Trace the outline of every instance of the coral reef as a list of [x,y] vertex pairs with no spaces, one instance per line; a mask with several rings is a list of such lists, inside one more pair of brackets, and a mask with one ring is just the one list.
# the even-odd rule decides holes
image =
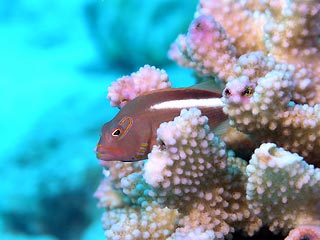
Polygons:
[[274,142],[288,150],[299,153],[307,159],[310,163],[319,164],[317,157],[319,154],[320,140],[318,136],[320,132],[319,123],[319,104],[313,106],[305,104],[298,104],[292,101],[294,87],[294,83],[290,66],[283,64],[275,64],[273,57],[266,57],[260,52],[253,52],[242,56],[239,59],[240,68],[244,69],[248,66],[254,65],[256,69],[252,70],[252,74],[242,74],[238,77],[230,79],[226,85],[223,99],[225,103],[224,112],[229,115],[231,125],[236,126],[237,129],[250,135],[261,142]]
[[[319,27],[316,21],[320,8],[320,3],[316,1],[311,1],[307,3],[293,2],[286,4],[263,4],[258,8],[254,2],[240,3],[232,5],[230,1],[200,1],[196,17],[191,24],[187,35],[180,35],[169,52],[169,56],[183,66],[194,68],[199,75],[208,77],[218,76],[222,82],[227,83],[224,91],[225,113],[229,115],[231,122],[237,129],[254,137],[261,142],[271,141],[291,151],[301,154],[311,163],[315,163],[320,143],[317,137],[319,133],[318,120],[319,85],[319,45],[318,41]],[[286,27],[277,22],[279,11],[286,12],[289,19],[282,20],[295,31],[279,30]],[[229,20],[222,21],[223,12],[229,14],[234,13],[239,24],[231,24]],[[250,47],[243,38],[245,33],[251,35]],[[296,25],[299,30],[302,24],[305,31],[302,36],[300,31],[296,31]],[[269,29],[279,29],[277,34]],[[241,30],[245,25],[246,29]],[[259,31],[264,31],[262,35]]]
[[[218,1],[212,0],[200,0],[196,14],[187,34],[179,36],[169,52],[169,56],[183,66],[192,67],[201,75],[217,75],[225,82],[240,70],[233,66],[240,55],[256,51],[261,51],[268,55],[272,55],[277,62],[283,62],[294,65],[295,94],[303,96],[301,101],[298,96],[294,98],[301,103],[315,104],[319,95],[319,47],[318,38],[320,29],[318,23],[320,7],[319,1],[315,0],[305,2],[299,1],[282,2],[270,1],[238,1],[222,0]],[[244,74],[248,74],[248,69]]]
[[[135,231],[141,233],[139,237],[159,235],[159,239],[173,233],[172,239],[184,237],[191,234],[198,234],[211,235],[220,238],[238,229],[242,229],[251,235],[260,227],[261,223],[260,219],[250,213],[246,199],[245,186],[247,179],[244,172],[246,162],[227,152],[225,144],[215,137],[207,124],[208,118],[201,115],[200,110],[193,108],[188,111],[182,110],[180,115],[171,122],[161,124],[158,130],[158,140],[162,144],[153,148],[147,162],[127,163],[110,163],[106,175],[110,174],[108,178],[103,181],[96,194],[100,201],[100,206],[111,209],[105,213],[103,218],[105,233],[109,238],[114,239],[120,238],[131,233],[133,239]],[[132,218],[146,219],[148,225],[152,223],[156,225],[152,232],[147,232],[143,225],[138,225]],[[168,229],[165,236],[163,222],[168,222],[170,226],[174,225],[177,227]],[[162,211],[167,211],[165,216],[161,215]],[[159,206],[166,210],[158,211]],[[154,220],[159,218],[163,220],[154,222]]]
[[[320,1],[260,1],[200,0],[195,16],[189,27],[187,34],[180,34],[169,50],[169,57],[182,66],[194,69],[197,78],[211,81],[215,85],[223,86],[224,113],[229,116],[229,124],[241,132],[247,134],[256,148],[247,159],[241,159],[237,151],[226,147],[223,135],[220,139],[207,124],[207,117],[202,115],[201,111],[194,108],[182,110],[179,116],[160,125],[157,131],[157,143],[148,156],[148,160],[137,163],[109,163],[105,167],[106,178],[96,194],[102,207],[107,209],[103,219],[105,233],[109,239],[140,239],[150,235],[155,239],[224,239],[240,232],[245,236],[253,236],[265,225],[272,233],[285,236],[289,239],[318,239],[320,223],[319,189],[320,185],[319,153],[320,145],[320,107],[319,26]],[[136,96],[150,90],[150,86],[168,87],[166,73],[146,65],[143,71],[150,72],[152,84],[144,80],[147,74],[137,74],[121,79],[109,89],[112,105],[120,106]],[[137,219],[154,226],[148,230]],[[153,77],[153,71],[157,71],[158,77]],[[160,210],[166,211],[165,217]],[[139,80],[132,80],[138,75]]]

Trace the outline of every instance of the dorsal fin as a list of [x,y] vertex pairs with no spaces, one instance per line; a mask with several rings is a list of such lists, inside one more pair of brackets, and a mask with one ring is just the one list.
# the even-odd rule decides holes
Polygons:
[[220,86],[222,85],[218,83],[213,80],[208,80],[201,82],[188,87],[174,88],[169,88],[157,89],[145,92],[140,95],[141,96],[147,95],[151,94],[155,92],[162,92],[171,91],[174,89],[180,89],[187,88],[194,89],[205,90],[221,94],[223,90],[223,86]]
[[208,80],[201,82],[191,86],[189,88],[199,89],[206,90],[214,92],[221,94],[223,90],[223,86],[220,86],[222,85],[218,83],[213,80]]
[[172,91],[174,89],[178,89],[176,88],[164,88],[160,89],[156,89],[149,91],[144,92],[138,96],[143,96],[155,93],[156,92],[163,92]]

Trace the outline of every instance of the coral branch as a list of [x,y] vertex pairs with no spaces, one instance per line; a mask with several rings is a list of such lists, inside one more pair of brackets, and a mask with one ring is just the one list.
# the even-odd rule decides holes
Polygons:
[[[319,164],[317,156],[319,155],[320,143],[320,118],[319,105],[312,106],[295,104],[291,102],[294,86],[293,75],[290,66],[283,64],[275,64],[272,58],[263,56],[260,52],[246,55],[246,62],[256,63],[256,69],[245,75],[229,80],[224,91],[224,97],[223,99],[225,103],[224,112],[229,115],[231,122],[237,129],[254,137],[261,142],[274,142],[288,150],[299,153],[313,163]],[[241,56],[239,60],[241,62],[245,56]],[[238,72],[245,72],[244,67]]]
[[107,97],[110,101],[111,106],[123,107],[127,102],[144,93],[147,92],[158,89],[167,88],[171,87],[171,83],[169,81],[167,73],[163,70],[158,69],[154,67],[148,66],[150,65],[146,65],[140,68],[136,73],[133,73],[129,76],[125,76],[120,78],[115,82],[108,88],[108,93]]
[[229,36],[230,41],[236,48],[238,52],[238,56],[248,52],[260,50],[262,51],[266,49],[263,42],[264,34],[263,26],[266,22],[265,6],[259,4],[259,2],[255,0],[244,1],[222,0],[216,1],[200,0],[196,14],[196,17],[206,15],[215,16],[216,21],[220,22]]
[[[216,22],[212,16],[200,16],[191,23],[187,36],[182,35],[177,39],[176,43],[172,45],[169,55],[171,58],[177,61],[182,65],[195,68],[198,73],[205,76],[215,73],[221,78],[225,78],[229,76],[236,59],[236,49],[230,42],[223,28],[220,23]],[[182,52],[176,52],[180,50]]]
[[320,226],[316,225],[302,225],[290,231],[289,235],[284,239],[287,240],[300,240],[304,239],[309,240],[315,240],[320,239]]
[[272,143],[267,143],[261,145],[255,152],[247,168],[248,179],[247,192],[247,198],[249,202],[250,209],[262,219],[264,224],[268,225],[271,231],[276,232],[282,231],[286,232],[301,225],[310,224],[320,224],[320,207],[319,202],[320,198],[320,169],[316,168],[312,165],[308,165],[299,155],[288,152]]
[[267,1],[259,2],[254,0],[248,1],[238,1],[224,0],[218,1],[200,0],[195,20],[191,24],[187,35],[180,35],[169,51],[169,57],[183,66],[194,68],[199,75],[211,76],[218,75],[224,83],[230,77],[235,77],[233,72],[238,70],[232,66],[241,55],[256,51],[261,51],[267,56],[273,56],[275,62],[294,65],[293,76],[295,89],[292,95],[294,100],[300,103],[307,103],[313,105],[320,102],[320,67],[319,20],[320,3],[316,0],[306,2],[296,1]]
[[166,239],[176,227],[175,220],[177,212],[169,209],[165,209],[161,208],[155,203],[151,203],[143,208],[125,208],[115,209],[112,211],[105,212],[102,218],[103,223],[103,227],[105,230],[105,236],[109,239],[115,240],[122,239]]
[[200,111],[196,109],[190,109],[189,111],[183,110],[180,116],[175,118],[174,121],[161,124],[157,133],[160,146],[155,146],[149,155],[149,159],[146,163],[144,177],[148,183],[154,187],[155,198],[160,205],[178,209],[182,216],[180,223],[182,227],[177,229],[176,234],[181,235],[192,234],[188,231],[198,231],[200,227],[204,234],[210,234],[206,231],[214,231],[216,237],[221,238],[237,229],[244,228],[247,233],[251,235],[260,227],[260,220],[249,212],[245,197],[245,187],[246,177],[243,173],[245,162],[228,154],[224,143],[214,136],[207,124],[207,118],[201,115]]

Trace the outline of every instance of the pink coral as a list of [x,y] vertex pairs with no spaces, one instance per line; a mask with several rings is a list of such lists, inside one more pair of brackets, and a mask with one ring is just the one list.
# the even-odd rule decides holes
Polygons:
[[238,56],[251,51],[264,50],[265,48],[262,40],[264,37],[264,31],[263,27],[267,20],[265,12],[266,8],[261,2],[254,0],[243,1],[225,0],[200,0],[196,14],[196,17],[203,15],[215,16],[216,21],[220,22],[227,33],[232,44],[237,48]]
[[235,72],[239,77],[229,79],[224,92],[224,96],[223,100],[225,104],[224,111],[229,116],[231,125],[233,125],[239,130],[250,135],[260,142],[274,142],[288,150],[298,153],[305,157],[308,162],[319,165],[319,158],[318,160],[320,141],[320,117],[319,104],[312,106],[304,104],[297,104],[292,101],[296,80],[294,79],[293,66],[285,64],[276,63],[274,58],[263,55],[262,52],[254,52],[240,56],[235,67]]
[[[181,64],[186,66],[195,68],[200,75],[211,75],[216,72],[220,78],[225,78],[229,76],[235,62],[236,51],[235,47],[231,44],[225,31],[221,25],[211,16],[200,16],[191,23],[188,33],[186,37],[180,35],[177,40],[172,46],[169,52],[169,56]],[[176,51],[183,51],[179,53]]]
[[293,93],[293,99],[298,102],[312,105],[319,103],[320,91],[320,66],[319,62],[320,56],[318,36],[319,36],[320,28],[318,23],[320,7],[319,1],[314,0],[304,3],[300,1],[265,1],[259,2],[254,0],[242,1],[220,0],[222,1],[201,0],[196,13],[196,17],[190,26],[187,34],[179,36],[169,52],[169,56],[183,66],[194,68],[198,75],[219,76],[223,82],[234,76],[233,67],[236,58],[254,51],[260,51],[267,55],[272,55],[277,63],[285,62],[294,66],[293,72],[295,89]]
[[144,93],[147,92],[158,89],[167,88],[171,86],[171,84],[169,81],[167,73],[163,70],[161,70],[152,66],[146,65],[140,68],[137,72],[133,73],[129,76],[125,76],[120,78],[115,82],[108,88],[108,93],[107,97],[110,101],[111,106],[123,107],[127,102]]
[[290,231],[289,235],[284,239],[286,240],[319,240],[320,238],[320,226],[316,225],[302,225]]
[[[318,158],[320,146],[319,115],[320,83],[319,64],[320,54],[318,14],[320,10],[320,2],[313,0],[306,3],[299,1],[274,1],[268,2],[223,0],[219,1],[201,0],[198,6],[196,17],[191,24],[186,35],[180,35],[170,52],[175,53],[171,57],[177,57],[176,61],[183,66],[194,68],[197,74],[213,77],[217,75],[226,86],[224,92],[225,112],[230,118],[230,123],[239,130],[254,137],[257,142],[261,143],[267,141],[274,142],[288,150],[301,154],[311,163],[319,164]],[[180,50],[180,55],[174,52]]]

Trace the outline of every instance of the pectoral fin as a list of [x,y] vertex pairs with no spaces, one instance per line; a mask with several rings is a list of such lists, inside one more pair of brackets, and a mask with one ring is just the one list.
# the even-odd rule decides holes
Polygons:
[[223,122],[213,129],[212,130],[215,136],[219,137],[220,139],[223,136],[230,130],[231,126],[229,124],[229,120],[227,120],[223,121]]

